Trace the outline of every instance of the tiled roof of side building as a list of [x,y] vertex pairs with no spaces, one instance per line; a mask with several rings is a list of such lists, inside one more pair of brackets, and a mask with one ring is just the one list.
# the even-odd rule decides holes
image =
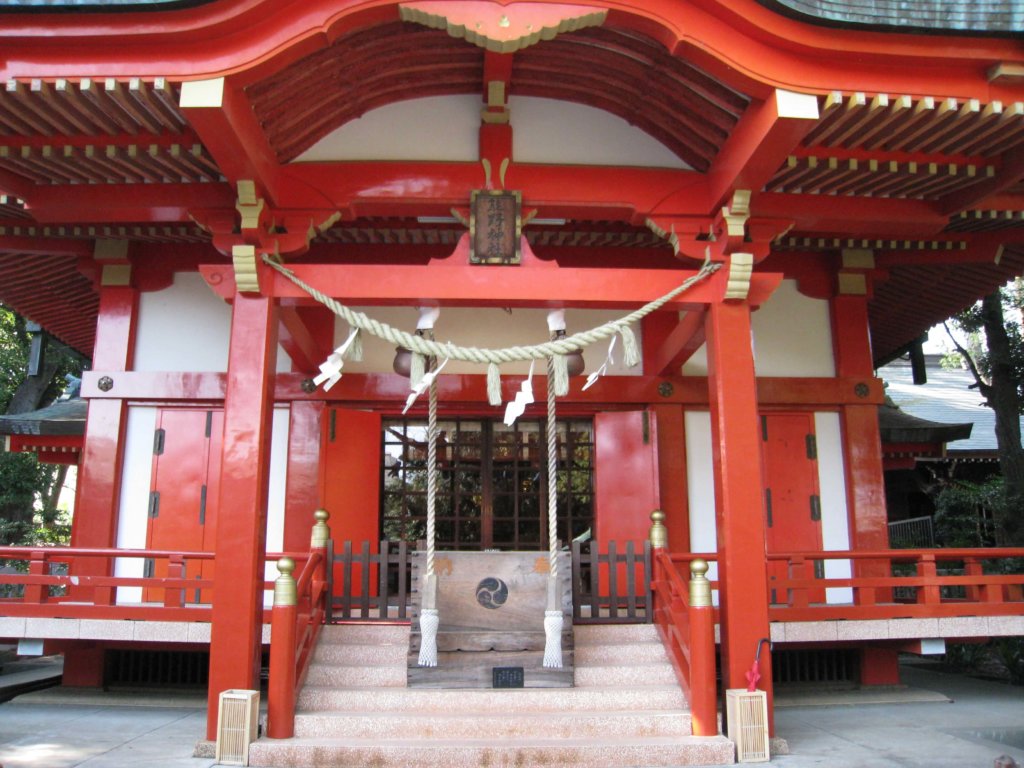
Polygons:
[[921,419],[948,424],[974,423],[970,438],[948,442],[947,449],[950,453],[995,454],[996,446],[994,411],[984,404],[984,398],[970,385],[974,383],[971,373],[966,370],[952,370],[941,368],[940,355],[926,355],[927,384],[914,386],[910,363],[905,359],[899,359],[879,369],[877,375],[886,382],[886,394],[903,412]]
[[847,0],[843,2],[836,0],[758,0],[762,5],[807,22],[846,27],[865,27],[884,30],[947,34],[951,32],[979,34],[1011,35],[1024,33],[1024,0]]

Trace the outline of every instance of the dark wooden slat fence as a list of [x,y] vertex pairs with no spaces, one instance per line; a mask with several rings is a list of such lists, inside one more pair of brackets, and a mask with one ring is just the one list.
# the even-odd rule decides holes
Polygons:
[[608,551],[601,554],[595,542],[572,542],[573,623],[582,624],[649,623],[653,620],[651,547],[645,540],[639,550],[634,541],[625,542],[625,551],[621,553],[615,541],[608,542]]

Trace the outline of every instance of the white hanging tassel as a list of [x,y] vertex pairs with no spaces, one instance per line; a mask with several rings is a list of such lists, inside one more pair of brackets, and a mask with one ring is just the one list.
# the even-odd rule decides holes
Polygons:
[[417,388],[421,382],[425,374],[426,366],[426,359],[421,353],[413,352],[410,365],[410,384],[413,389]]
[[561,645],[563,625],[563,615],[558,594],[558,587],[557,576],[549,576],[548,593],[544,622],[545,636],[545,648],[543,660],[543,666],[547,668],[559,668],[563,666]]
[[350,332],[345,342],[334,350],[322,364],[318,365],[321,373],[312,379],[316,386],[324,385],[324,390],[329,391],[342,377],[342,370],[345,358],[350,356],[351,347],[355,344],[360,330],[354,327]]
[[439,614],[436,608],[436,599],[437,583],[435,574],[426,574],[423,580],[423,598],[420,619],[421,645],[418,660],[419,666],[435,667],[438,665],[437,636],[439,625]]
[[499,367],[495,362],[490,362],[487,368],[487,393],[490,406],[500,406],[502,403],[501,390],[500,371]]
[[517,393],[514,400],[507,403],[505,413],[504,420],[505,426],[511,426],[518,418],[524,414],[527,406],[535,401],[532,385],[532,378],[534,370],[534,361],[531,361],[530,367],[527,378],[521,384],[520,389]]
[[623,342],[623,348],[624,364],[628,367],[633,367],[639,364],[641,360],[640,350],[635,336],[631,328],[627,325],[622,327],[620,332]]
[[614,364],[613,351],[618,337],[613,335],[611,338],[605,360],[599,368],[590,374],[582,388],[582,391],[585,391],[593,385],[601,376],[606,374],[609,367]]
[[544,623],[545,635],[545,646],[543,664],[544,668],[559,668],[563,666],[562,658],[561,639],[563,627],[563,615],[561,610],[552,611],[548,609],[545,613]]

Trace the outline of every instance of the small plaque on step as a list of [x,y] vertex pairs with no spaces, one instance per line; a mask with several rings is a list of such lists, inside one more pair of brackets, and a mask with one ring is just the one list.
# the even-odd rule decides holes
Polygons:
[[493,667],[492,672],[493,688],[524,688],[524,667]]

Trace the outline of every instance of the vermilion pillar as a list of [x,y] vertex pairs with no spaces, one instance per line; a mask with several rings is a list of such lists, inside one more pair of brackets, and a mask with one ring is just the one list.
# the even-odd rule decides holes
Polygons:
[[[845,405],[841,412],[851,525],[851,546],[855,549],[888,549],[888,540],[880,430],[877,404]],[[867,381],[874,377],[870,342],[866,295],[841,295],[832,299],[833,334],[837,374],[841,377],[862,377]]]
[[[722,671],[725,688],[747,687],[746,673],[751,667],[760,639],[769,637],[767,573],[759,419],[751,338],[750,308],[746,303],[729,301],[711,304],[705,326],[707,342],[709,399],[711,416],[717,531]],[[772,684],[770,655],[766,651],[761,653],[759,689],[767,691],[769,718],[772,712]]]
[[[102,548],[115,547],[127,407],[124,399],[90,399],[77,488],[75,516],[72,533],[72,546]],[[130,285],[131,266],[127,263],[125,244],[101,242],[96,247],[96,258],[101,270],[100,295],[95,345],[92,360],[92,369],[111,376],[112,385],[116,387],[116,374],[131,369],[133,363],[138,306],[138,290]],[[94,557],[76,564],[77,573],[107,573],[108,564]]]
[[[89,400],[84,441],[80,458],[76,495],[76,512],[72,526],[71,544],[75,547],[92,548],[110,548],[116,546],[125,431],[127,419],[127,404],[122,398]],[[95,259],[100,271],[100,297],[95,344],[92,359],[93,370],[104,372],[116,388],[117,373],[131,370],[133,363],[138,310],[138,290],[131,285],[131,266],[127,257],[127,242],[97,241]],[[103,649],[90,645],[69,647],[64,650],[64,681],[67,686],[99,687],[103,681]],[[84,558],[73,563],[70,570],[77,575],[109,575],[112,567],[109,561],[98,558]]]
[[277,342],[277,315],[274,299],[261,296],[252,297],[239,293],[234,296],[225,401],[224,425],[216,548],[217,556],[214,580],[207,730],[208,739],[216,738],[216,714],[219,695],[224,689],[258,689],[261,644],[267,499],[273,395]]

